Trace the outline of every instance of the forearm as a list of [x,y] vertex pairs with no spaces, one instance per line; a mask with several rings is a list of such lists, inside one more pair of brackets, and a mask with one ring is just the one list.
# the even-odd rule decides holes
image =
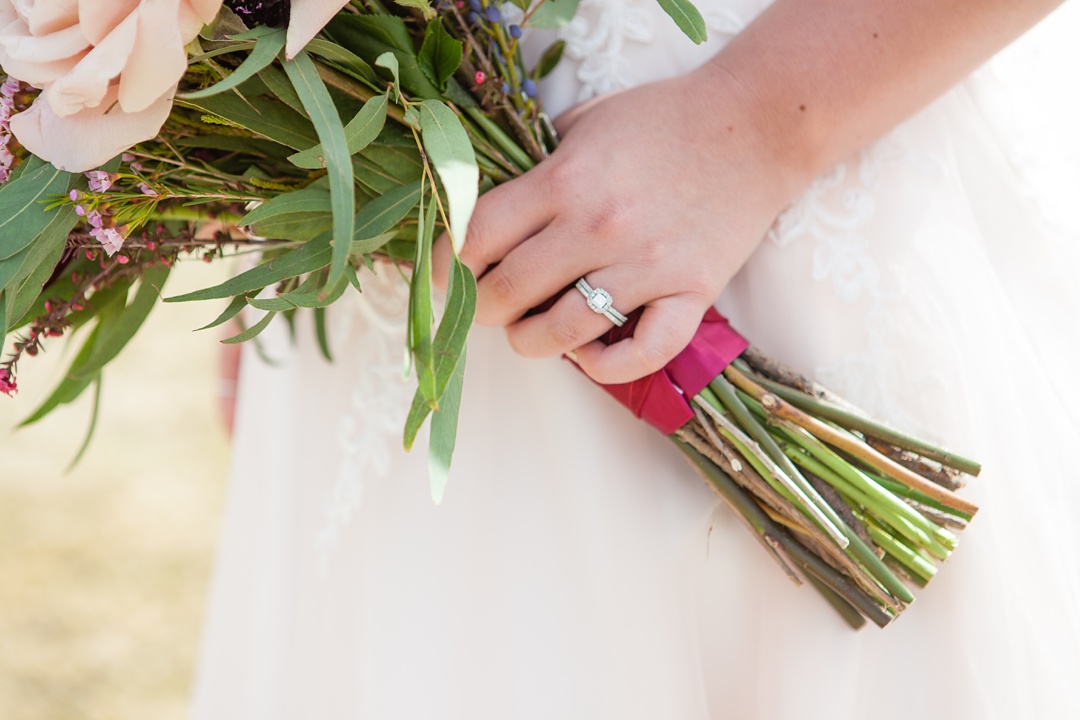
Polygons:
[[743,104],[742,127],[725,119],[725,127],[716,129],[730,134],[751,133],[776,163],[784,167],[789,192],[797,192],[816,176],[894,127],[952,86],[1060,4],[1058,0],[778,0],[700,71],[707,83],[721,88],[716,102],[729,102],[733,91]]

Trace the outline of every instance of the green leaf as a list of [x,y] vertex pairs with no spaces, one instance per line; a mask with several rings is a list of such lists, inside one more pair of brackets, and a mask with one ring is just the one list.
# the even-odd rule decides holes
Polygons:
[[297,150],[303,150],[319,142],[318,135],[309,120],[276,100],[263,97],[246,95],[242,98],[233,93],[206,98],[177,100],[178,104],[191,107],[219,117],[247,129],[256,134]]
[[244,216],[240,224],[244,226],[252,226],[257,234],[265,237],[305,242],[313,239],[332,227],[332,204],[330,192],[324,187],[316,185],[298,190],[281,194],[263,203]]
[[581,0],[546,0],[531,16],[528,23],[529,27],[547,29],[557,29],[568,23],[574,17]]
[[425,100],[421,105],[421,130],[424,147],[440,178],[446,193],[450,225],[449,229],[455,252],[459,252],[465,240],[468,224],[478,198],[479,170],[472,144],[459,118],[447,105],[437,100]]
[[416,9],[422,13],[424,18],[429,21],[436,17],[436,13],[431,7],[428,0],[394,0],[397,5]]
[[339,45],[319,38],[310,41],[304,50],[311,54],[316,55],[331,62],[335,66],[354,78],[363,82],[373,89],[379,89],[378,77],[370,65],[360,57]]
[[413,96],[423,98],[435,98],[440,96],[439,90],[421,70],[407,25],[401,18],[387,15],[353,14],[338,13],[327,26],[326,32],[334,41],[351,50],[367,61],[372,63],[385,52],[392,51],[398,63],[401,87]]
[[532,3],[531,0],[510,0],[511,2],[522,10],[526,12]]
[[707,38],[707,30],[701,14],[690,0],[658,0],[661,7],[675,22],[682,32],[696,44],[702,44]]
[[399,61],[393,51],[388,50],[379,55],[375,61],[375,65],[389,70],[392,76],[394,86],[397,92],[397,96],[400,102],[401,96],[400,69]]
[[0,186],[0,261],[10,258],[29,246],[53,219],[53,211],[46,211],[42,203],[53,196],[67,194],[79,177],[57,169],[50,164],[45,164],[31,172],[24,172],[17,179],[11,180]]
[[[354,155],[369,146],[379,135],[385,125],[389,98],[384,94],[370,99],[344,128],[349,156]],[[321,144],[289,157],[289,161],[299,167],[307,169],[319,169],[327,167]]]
[[353,234],[355,209],[352,167],[342,124],[336,108],[326,87],[307,53],[301,50],[292,60],[285,63],[284,67],[315,127],[326,158],[330,184],[333,218],[332,256],[327,286],[333,286],[341,279],[348,259]]
[[74,457],[66,468],[65,472],[69,471],[75,467],[85,454],[96,431],[99,415],[101,395],[101,373],[98,373],[92,380],[94,387],[94,392],[89,426],[79,449]]
[[252,50],[240,65],[229,76],[212,86],[192,93],[180,94],[180,98],[195,99],[209,97],[235,88],[258,73],[272,63],[285,46],[286,32],[284,28],[276,28],[269,32],[263,33],[257,40]]
[[8,294],[6,290],[0,290],[0,353],[2,353],[6,344],[6,338],[8,330],[13,327],[11,318],[12,314],[9,310],[8,303]]
[[420,391],[429,404],[436,403],[435,368],[431,334],[433,321],[431,257],[436,210],[436,200],[433,192],[426,213],[421,199],[418,220],[416,250],[409,297],[409,345],[415,360]]
[[362,208],[355,220],[356,228],[353,242],[377,237],[387,232],[408,215],[420,198],[420,183],[416,182],[394,189],[382,196],[374,199]]
[[452,264],[447,292],[446,307],[434,340],[433,350],[435,357],[435,395],[437,404],[440,400],[454,371],[459,359],[464,353],[469,330],[475,317],[476,303],[476,281],[468,267],[455,257]]
[[36,208],[48,221],[43,230],[33,238],[29,246],[14,255],[0,261],[0,289],[6,288],[14,294],[24,285],[27,279],[36,273],[40,275],[42,266],[46,266],[50,272],[55,267],[55,263],[66,242],[68,233],[75,224],[78,218],[72,207],[68,206],[47,212],[41,207]]
[[317,343],[320,351],[324,358],[329,362],[333,362],[327,331],[326,322],[326,308],[316,308],[314,311],[314,327]]
[[534,73],[536,79],[544,78],[554,69],[561,60],[566,44],[565,40],[559,40],[547,48],[541,57],[536,66]]
[[238,295],[231,300],[229,304],[217,318],[206,325],[196,330],[204,330],[220,326],[233,318],[240,313],[247,304],[248,297],[243,295]]
[[159,299],[161,289],[169,273],[169,268],[159,265],[146,269],[141,277],[138,289],[130,303],[125,304],[126,294],[121,293],[112,298],[107,304],[97,304],[97,295],[90,301],[96,303],[98,322],[73,362],[61,383],[53,392],[21,425],[28,425],[39,420],[61,404],[70,402],[79,396],[84,389],[99,376],[103,367],[117,356],[138,331]]
[[302,103],[295,90],[284,71],[273,65],[269,65],[259,72],[259,78],[276,97],[296,112],[302,115],[305,113]]
[[441,401],[439,410],[434,412],[431,420],[428,456],[429,483],[433,502],[437,505],[441,504],[449,476],[451,462],[455,446],[466,360],[464,351],[450,377]]
[[254,325],[247,328],[236,335],[221,341],[224,344],[238,344],[253,339],[266,329],[277,313],[275,312],[268,312]]
[[258,291],[281,280],[317,270],[328,265],[331,256],[330,241],[330,233],[327,232],[317,238],[225,281],[218,285],[177,296],[165,298],[165,302],[186,302],[190,301],[225,298]]
[[421,392],[417,390],[412,401],[406,421],[404,429],[403,442],[404,449],[407,451],[411,450],[417,435],[424,422],[432,410],[430,405]]
[[239,224],[243,226],[249,226],[281,215],[296,214],[327,214],[331,212],[331,200],[330,193],[326,188],[317,186],[310,186],[302,189],[280,194],[261,204],[246,214]]
[[463,59],[463,44],[447,31],[440,18],[428,23],[418,57],[420,67],[430,81],[441,90],[445,90],[448,80],[457,70]]

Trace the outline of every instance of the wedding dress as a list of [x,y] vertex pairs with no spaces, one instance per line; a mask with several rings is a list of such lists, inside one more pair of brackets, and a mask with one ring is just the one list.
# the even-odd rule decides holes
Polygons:
[[[302,322],[294,344],[283,329],[264,338],[272,364],[244,357],[233,476],[194,700],[195,720],[587,719],[996,718],[1080,718],[1080,491],[1080,394],[1074,372],[1080,344],[1080,217],[1078,205],[1079,146],[1043,145],[1053,126],[1078,127],[1009,92],[1035,93],[1047,78],[1016,67],[983,71],[819,180],[781,218],[718,303],[736,327],[769,353],[810,374],[878,417],[983,461],[986,469],[964,492],[983,506],[952,558],[906,613],[886,630],[851,631],[810,587],[794,587],[664,438],[632,417],[565,362],[518,359],[496,329],[473,330],[453,473],[441,507],[430,501],[424,446],[404,454],[399,436],[413,387],[401,378],[405,308],[404,284],[387,268],[363,277],[365,292],[332,316],[333,365],[322,360]],[[767,4],[753,0],[699,0],[712,39],[704,48],[689,44],[651,0],[583,0],[578,18],[562,31],[567,58],[542,90],[553,111],[593,95],[686,71],[716,52]],[[1042,41],[1011,52],[1057,64]],[[1049,88],[1077,99],[1074,79]]]

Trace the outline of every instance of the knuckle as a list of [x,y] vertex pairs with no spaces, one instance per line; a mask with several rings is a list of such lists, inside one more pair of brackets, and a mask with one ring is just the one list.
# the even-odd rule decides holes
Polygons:
[[518,296],[518,289],[513,279],[502,264],[497,264],[489,269],[484,278],[491,299],[496,305],[501,306],[513,305]]
[[569,317],[557,315],[547,324],[547,334],[552,348],[560,352],[578,347],[585,342],[581,328]]
[[632,231],[635,225],[631,204],[620,198],[614,198],[603,201],[599,204],[591,218],[588,228],[589,234],[596,239],[602,241],[608,241],[625,236]]
[[675,355],[663,344],[655,344],[651,342],[645,342],[636,345],[630,359],[631,368],[636,375],[644,376],[662,369]]

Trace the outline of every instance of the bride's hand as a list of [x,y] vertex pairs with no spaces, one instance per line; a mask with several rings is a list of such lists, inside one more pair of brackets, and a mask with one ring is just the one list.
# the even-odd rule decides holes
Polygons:
[[[706,310],[750,254],[793,192],[792,182],[782,174],[772,152],[740,110],[740,94],[734,82],[711,65],[686,76],[621,92],[576,108],[556,121],[563,141],[551,157],[520,178],[489,191],[480,198],[460,257],[479,279],[477,323],[505,327],[512,347],[523,356],[546,357],[574,351],[579,365],[596,380],[607,383],[627,382],[659,369],[687,345]],[[590,310],[582,294],[571,288],[547,311],[526,317],[526,313],[583,277],[612,294],[614,308],[625,314],[641,306],[645,309],[633,337],[607,347],[594,340],[611,328],[611,320]],[[436,278],[445,277],[451,252],[445,235],[436,245]]]

